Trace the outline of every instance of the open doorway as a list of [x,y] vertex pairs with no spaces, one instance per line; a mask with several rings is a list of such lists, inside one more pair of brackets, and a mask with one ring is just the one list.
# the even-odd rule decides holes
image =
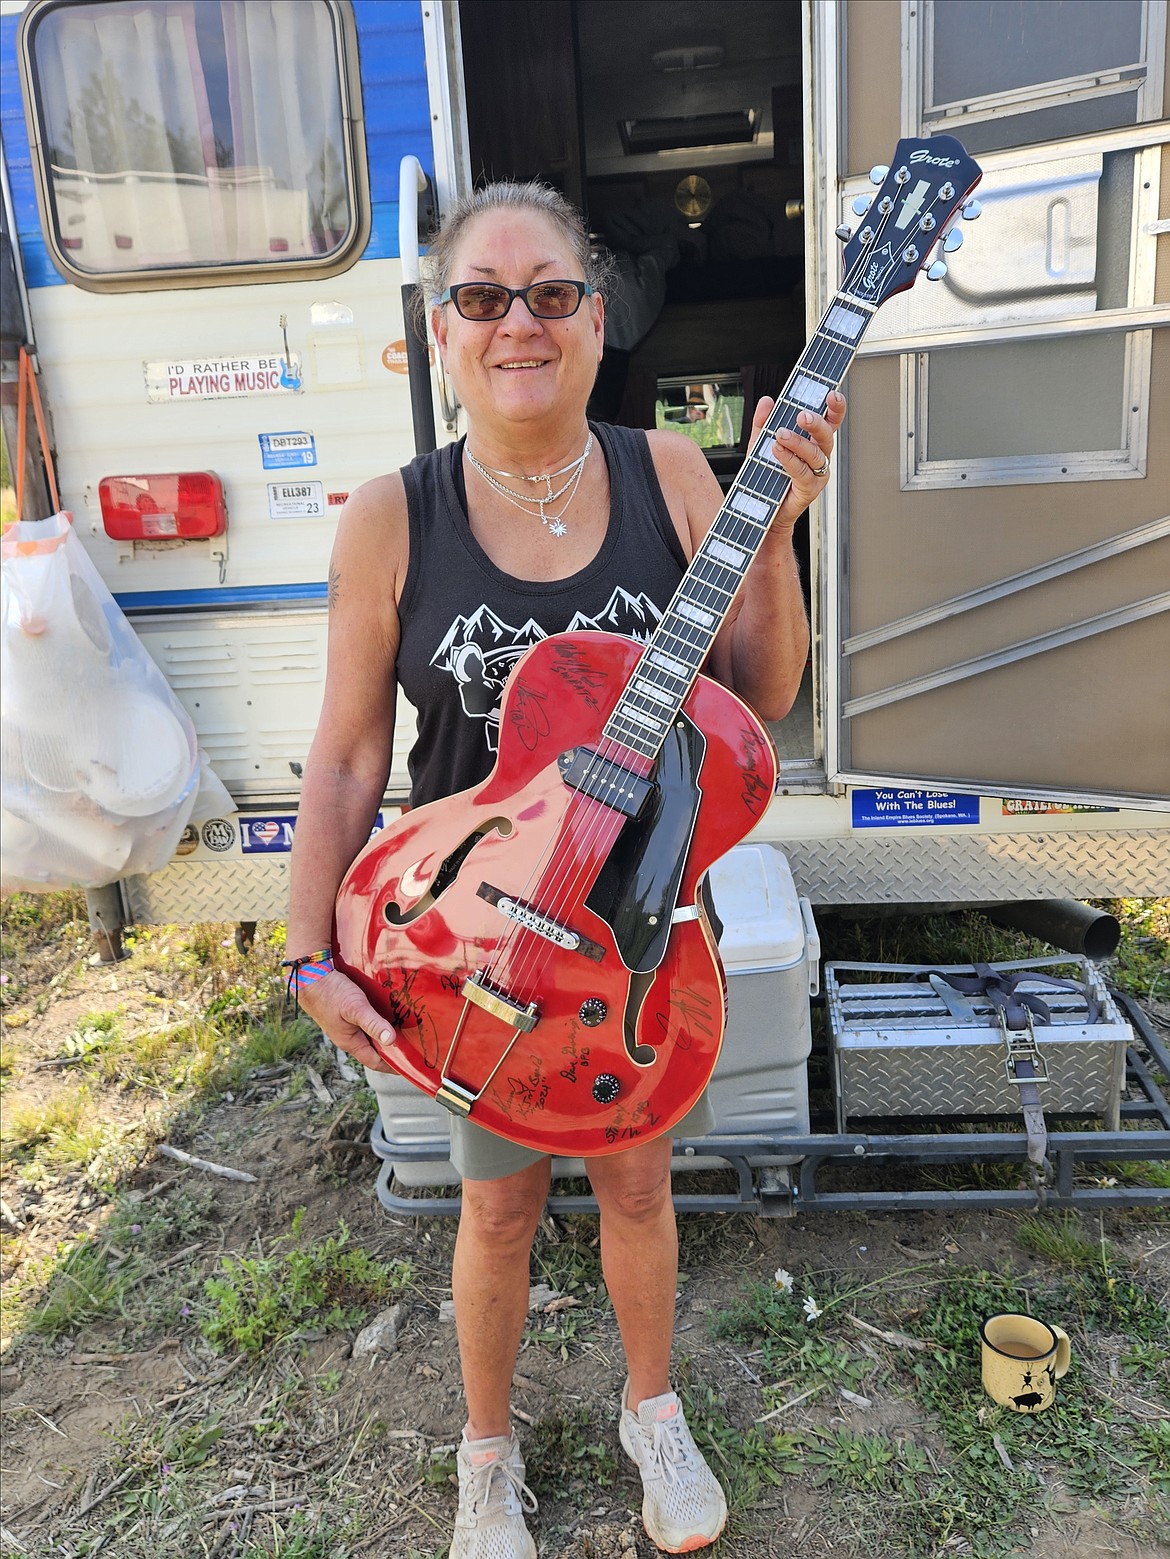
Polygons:
[[[804,125],[800,0],[637,0],[460,0],[460,21],[472,177],[537,177],[557,186],[584,208],[596,241],[614,253],[621,279],[616,296],[607,297],[606,351],[590,411],[597,419],[635,426],[676,428],[697,440],[724,486],[741,464],[757,399],[779,392],[805,342],[803,185]],[[809,677],[796,710],[775,730],[782,757],[810,761],[815,753]],[[796,539],[807,593],[810,573],[807,521],[801,521]]]

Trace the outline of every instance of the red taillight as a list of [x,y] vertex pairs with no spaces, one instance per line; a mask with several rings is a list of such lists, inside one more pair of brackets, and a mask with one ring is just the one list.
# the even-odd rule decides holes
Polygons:
[[226,529],[226,508],[222,483],[213,472],[185,472],[143,476],[115,476],[102,479],[98,487],[105,533],[118,540],[152,540],[206,538],[220,535]]

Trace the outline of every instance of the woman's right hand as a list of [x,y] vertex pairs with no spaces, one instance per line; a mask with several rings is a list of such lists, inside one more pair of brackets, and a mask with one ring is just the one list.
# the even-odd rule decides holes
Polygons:
[[379,1055],[370,1039],[375,1038],[386,1048],[394,1040],[394,1030],[384,1017],[375,1010],[359,986],[340,971],[335,970],[323,979],[299,989],[299,1005],[321,1028],[329,1040],[362,1064],[375,1071],[388,1072],[393,1070]]

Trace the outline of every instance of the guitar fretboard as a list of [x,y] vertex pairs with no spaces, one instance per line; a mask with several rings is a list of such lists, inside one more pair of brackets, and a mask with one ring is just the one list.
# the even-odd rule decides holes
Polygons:
[[789,487],[791,479],[771,455],[774,437],[780,429],[796,429],[801,411],[823,412],[828,394],[841,384],[875,310],[873,305],[839,291],[802,354],[662,618],[648,642],[624,694],[605,727],[604,737],[649,760],[655,758],[695,681],[729,609]]

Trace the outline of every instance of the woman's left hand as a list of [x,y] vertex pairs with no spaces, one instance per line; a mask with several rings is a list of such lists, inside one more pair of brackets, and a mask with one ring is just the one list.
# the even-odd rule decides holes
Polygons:
[[[845,417],[846,400],[839,392],[833,391],[828,394],[824,415],[802,410],[798,418],[799,427],[794,430],[781,429],[774,441],[774,451],[780,464],[792,481],[776,517],[776,523],[791,525],[823,491],[828,482],[836,434]],[[775,403],[766,396],[757,404],[752,423],[753,440],[763,427]]]

